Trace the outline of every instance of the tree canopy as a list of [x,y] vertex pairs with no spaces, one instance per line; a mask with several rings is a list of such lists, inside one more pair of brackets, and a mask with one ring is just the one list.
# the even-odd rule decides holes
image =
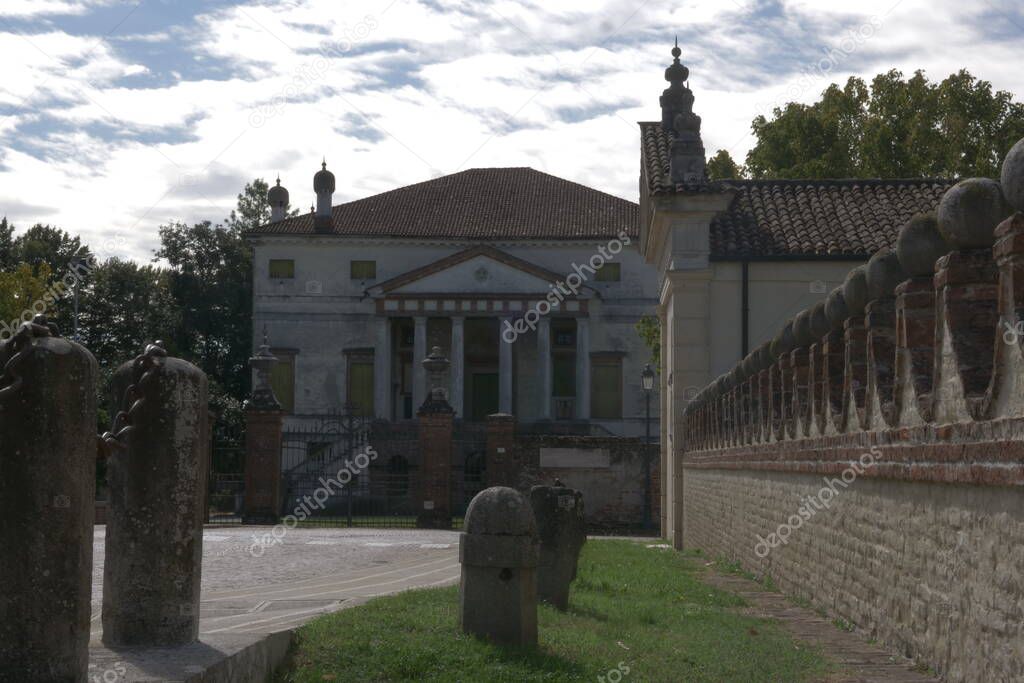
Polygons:
[[859,78],[851,77],[843,87],[833,83],[813,105],[790,103],[774,110],[771,119],[759,115],[751,125],[757,141],[746,157],[746,171],[753,178],[826,178],[993,177],[998,174],[1000,159],[1024,133],[1024,104],[1014,102],[1010,92],[994,90],[992,84],[961,70],[939,83],[931,82],[921,70],[906,80],[901,71],[893,70],[876,76],[869,85]]

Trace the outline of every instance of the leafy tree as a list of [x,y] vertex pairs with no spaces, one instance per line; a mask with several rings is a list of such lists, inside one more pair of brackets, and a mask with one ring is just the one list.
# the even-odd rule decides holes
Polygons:
[[16,263],[14,260],[14,226],[10,224],[5,216],[0,221],[0,270],[6,270],[14,267]]
[[231,229],[237,232],[244,232],[269,222],[271,213],[270,206],[267,197],[269,186],[263,179],[258,178],[251,182],[247,183],[242,193],[237,195],[237,207],[231,213],[226,222]]
[[[48,291],[49,268],[44,262],[36,273],[29,264],[21,264],[14,268],[0,271],[0,341],[6,341],[24,320],[23,314],[26,310],[34,314],[48,310],[52,302],[52,296]],[[33,306],[36,302],[42,302],[45,308]]]
[[751,124],[758,142],[747,155],[746,166],[752,177],[796,178],[933,177],[997,176],[1001,159],[1017,140],[1024,136],[1024,104],[1013,102],[1011,93],[993,90],[992,85],[962,70],[939,83],[930,82],[921,70],[907,80],[899,70],[876,75],[869,86],[859,78],[849,78],[844,88],[832,83],[814,105],[792,103],[774,110],[771,120],[759,115]]
[[661,336],[660,319],[656,316],[650,316],[648,315],[641,318],[636,324],[635,329],[641,338],[651,351],[651,358],[650,362],[655,369],[659,372],[661,371]]
[[[80,341],[93,352],[102,368],[114,368],[138,355],[148,343],[164,338],[180,326],[180,307],[171,294],[169,272],[162,268],[111,258],[96,267],[90,274],[81,294],[80,309]],[[167,350],[173,354],[179,351],[172,347]]]
[[47,225],[36,224],[24,233],[17,236],[13,242],[13,260],[17,263],[27,263],[37,272],[41,264],[46,264],[54,275],[60,276],[67,271],[74,257],[83,257],[88,255],[88,248],[83,246],[78,236],[73,236],[61,229]]
[[744,177],[745,173],[744,169],[735,162],[727,150],[721,149],[707,162],[707,171],[709,179],[713,181],[719,180],[736,179]]

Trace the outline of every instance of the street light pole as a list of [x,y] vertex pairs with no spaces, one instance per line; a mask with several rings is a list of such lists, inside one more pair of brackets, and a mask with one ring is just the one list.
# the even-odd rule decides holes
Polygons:
[[644,476],[645,480],[643,518],[643,525],[644,529],[650,529],[652,525],[651,476],[651,455],[650,451],[651,439],[650,405],[655,373],[648,363],[642,373],[642,386],[645,393],[645,435],[644,460]]

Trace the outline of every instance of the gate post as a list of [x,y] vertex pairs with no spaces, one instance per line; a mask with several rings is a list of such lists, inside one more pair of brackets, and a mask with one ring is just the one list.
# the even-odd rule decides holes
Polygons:
[[19,327],[14,336],[0,345],[0,575],[0,680],[35,682],[87,680],[95,492],[97,363],[90,353],[76,343],[59,337],[42,315]]
[[498,413],[487,416],[486,445],[486,478],[488,487],[501,486],[515,488],[521,471],[521,463],[515,449],[515,435],[516,421],[513,415]]
[[106,533],[103,599],[103,643],[109,646],[171,646],[192,643],[198,637],[205,485],[209,468],[206,444],[208,408],[207,377],[202,371],[182,359],[168,358],[158,342],[134,361],[121,366],[112,380],[113,396],[124,403],[111,432],[103,436],[113,452],[109,459],[110,503]]
[[270,382],[270,371],[279,360],[270,352],[265,331],[263,344],[249,362],[255,373],[252,395],[245,405],[246,417],[245,492],[243,519],[244,524],[274,524],[278,522],[281,505],[281,454],[284,411],[274,394]]
[[417,524],[418,528],[450,529],[452,524],[451,513],[451,480],[454,425],[454,410],[448,403],[445,390],[441,387],[442,378],[450,363],[442,354],[440,348],[435,346],[423,363],[431,378],[433,387],[417,413],[418,419],[419,443],[422,461],[422,473],[419,486]]

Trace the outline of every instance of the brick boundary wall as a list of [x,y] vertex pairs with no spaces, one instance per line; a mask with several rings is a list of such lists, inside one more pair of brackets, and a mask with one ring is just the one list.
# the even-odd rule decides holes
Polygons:
[[901,231],[895,250],[881,249],[823,301],[786,322],[779,334],[699,392],[681,414],[682,429],[674,455],[679,461],[681,501],[674,520],[684,546],[738,561],[749,570],[772,578],[783,591],[804,599],[954,682],[1024,681],[1024,380],[1024,212],[1024,167],[1024,143],[1020,141],[1005,161],[1001,184],[981,179],[965,180],[947,191],[934,214],[913,217]]

